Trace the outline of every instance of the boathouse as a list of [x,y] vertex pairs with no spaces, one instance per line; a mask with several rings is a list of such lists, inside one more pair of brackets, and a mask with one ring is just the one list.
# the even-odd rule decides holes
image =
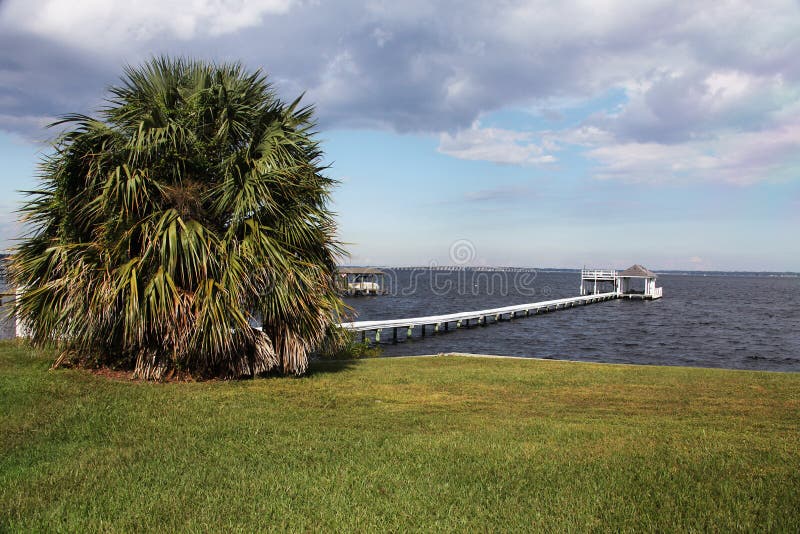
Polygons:
[[662,297],[662,287],[656,287],[657,274],[638,264],[636,264],[617,274],[617,292],[622,296],[628,298],[657,299]]
[[657,274],[638,264],[636,264],[620,272],[615,270],[582,268],[581,275],[580,295],[599,294],[605,293],[610,291],[623,298],[636,299],[657,299],[662,297],[662,287],[656,287]]
[[372,295],[379,295],[385,293],[385,273],[379,269],[368,267],[339,267],[337,270],[337,286],[342,294],[349,296]]

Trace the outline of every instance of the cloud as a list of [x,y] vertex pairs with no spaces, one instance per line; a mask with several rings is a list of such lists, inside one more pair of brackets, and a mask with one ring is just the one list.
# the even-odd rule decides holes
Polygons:
[[45,143],[55,135],[44,136],[46,131],[47,126],[56,121],[56,117],[43,115],[18,115],[0,114],[0,124],[3,130],[15,133],[28,141],[36,143]]
[[679,183],[718,182],[736,185],[749,185],[766,180],[795,179],[800,165],[800,115],[798,120],[777,125],[767,129],[750,132],[722,132],[713,139],[695,140],[677,143],[637,142],[608,142],[589,150],[586,155],[599,164],[595,174],[596,178],[618,180],[630,183]]
[[[100,105],[104,88],[116,82],[125,63],[135,64],[154,54],[169,53],[223,60],[242,60],[250,67],[264,67],[286,99],[306,90],[307,100],[317,105],[321,128],[371,128],[439,134],[441,152],[460,158],[518,165],[547,163],[557,145],[586,146],[590,157],[601,165],[600,176],[628,180],[640,173],[663,176],[678,161],[677,179],[705,179],[745,183],[784,172],[793,144],[785,135],[793,129],[786,119],[800,102],[800,5],[790,0],[734,1],[712,4],[677,3],[667,0],[631,3],[615,0],[589,5],[584,2],[427,2],[345,1],[330,3],[296,0],[168,0],[63,2],[56,0],[5,0],[0,9],[0,128],[40,139],[48,135],[36,132],[37,121],[66,113],[91,111]],[[494,111],[531,108],[571,129],[559,132],[520,131],[482,128],[474,122]],[[590,109],[580,125],[552,103],[562,101],[585,103],[612,90],[622,91],[625,101],[611,109]],[[751,140],[765,150],[760,157],[747,147]],[[729,147],[743,154],[724,154]]]
[[626,93],[628,100],[620,112],[602,112],[588,120],[587,124],[612,132],[622,140],[646,142],[672,143],[711,137],[718,131],[728,129],[759,129],[771,121],[773,115],[792,103],[800,101],[800,88],[788,85],[782,75],[759,76],[735,70],[697,70],[691,73],[663,71],[628,86]]
[[132,2],[101,0],[82,0],[78,2],[65,2],[61,0],[7,0],[4,6],[4,19],[15,21],[17,29],[42,37],[46,37],[74,47],[94,50],[99,47],[106,51],[139,43],[147,43],[163,37],[187,40],[200,36],[218,36],[231,33],[244,28],[258,26],[263,22],[264,15],[286,13],[294,3],[290,0],[139,0]]
[[495,128],[482,128],[477,120],[469,129],[461,130],[454,134],[444,133],[440,135],[439,152],[448,155],[461,159],[486,161],[503,164],[522,165],[549,163],[554,162],[555,158],[549,154],[545,154],[543,149],[532,141],[533,135],[529,133]]
[[535,192],[529,187],[525,186],[514,186],[510,187],[502,187],[472,191],[465,192],[462,196],[462,200],[471,203],[490,203],[501,204],[514,203],[523,200],[530,200],[536,196]]
[[679,262],[685,265],[689,265],[691,270],[712,270],[714,266],[713,262],[709,259],[698,256],[693,256],[684,262]]

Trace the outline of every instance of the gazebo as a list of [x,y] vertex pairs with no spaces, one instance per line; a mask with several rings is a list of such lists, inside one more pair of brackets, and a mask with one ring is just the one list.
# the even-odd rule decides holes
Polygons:
[[349,296],[368,295],[379,295],[385,293],[384,282],[385,273],[379,269],[367,267],[340,267],[336,269],[338,273],[337,281],[337,285],[341,293]]
[[[648,299],[657,299],[662,297],[662,287],[656,287],[657,274],[638,264],[636,264],[617,274],[616,285],[616,290],[622,297]],[[641,283],[638,281],[643,281],[643,288]]]

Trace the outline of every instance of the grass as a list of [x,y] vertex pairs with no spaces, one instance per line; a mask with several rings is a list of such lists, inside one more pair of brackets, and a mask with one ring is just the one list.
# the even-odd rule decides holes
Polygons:
[[800,375],[699,369],[584,364],[552,361],[440,357],[319,363],[308,377],[260,379],[251,381],[159,384],[117,381],[76,370],[47,371],[51,355],[6,342],[0,350],[0,530],[64,531],[285,530],[329,531],[488,530],[518,531],[745,530],[798,531],[800,527]]

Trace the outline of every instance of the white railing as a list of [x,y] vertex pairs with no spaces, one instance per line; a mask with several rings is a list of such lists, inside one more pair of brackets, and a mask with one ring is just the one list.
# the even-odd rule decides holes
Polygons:
[[582,269],[581,274],[582,278],[587,279],[613,279],[617,277],[617,271],[613,270],[601,269]]
[[424,325],[434,325],[449,322],[477,319],[481,317],[503,315],[520,312],[565,308],[578,304],[585,304],[619,298],[617,294],[613,292],[596,294],[550,300],[483,310],[454,313],[432,316],[387,320],[361,321],[341,323],[339,326],[351,331],[367,331]]
[[375,282],[356,282],[348,284],[348,290],[367,291],[376,291],[380,289],[380,285]]
[[652,296],[655,300],[655,298],[660,298],[662,297],[663,289],[662,287],[654,287]]

